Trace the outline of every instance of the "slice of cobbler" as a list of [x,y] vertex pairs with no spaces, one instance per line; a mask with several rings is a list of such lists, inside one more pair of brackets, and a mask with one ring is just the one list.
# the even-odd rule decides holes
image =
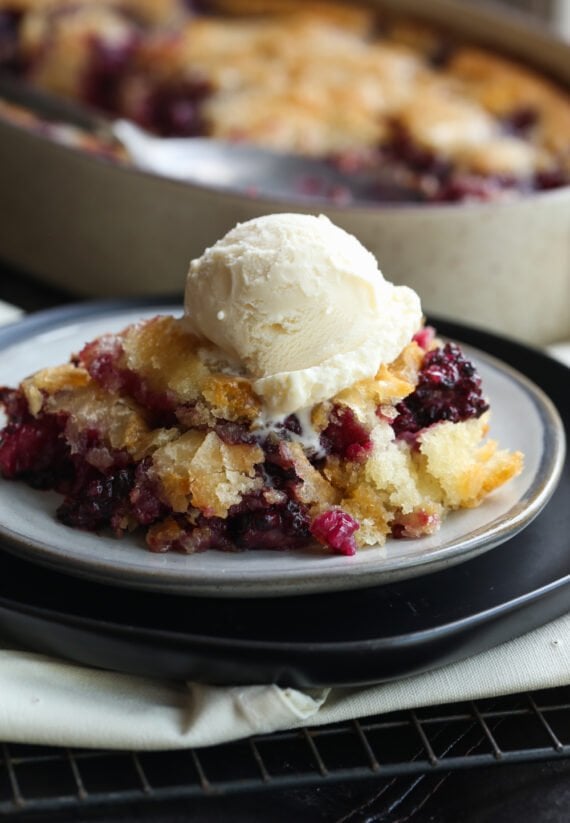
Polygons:
[[3,389],[0,398],[9,420],[0,438],[0,468],[5,478],[20,479],[37,488],[53,488],[66,496],[56,515],[66,525],[95,530],[110,526],[117,535],[144,526],[151,551],[207,549],[289,548],[307,545],[314,539],[339,553],[352,554],[359,547],[385,542],[386,537],[416,537],[435,532],[448,510],[477,505],[489,493],[521,470],[521,455],[498,450],[495,441],[483,442],[490,416],[475,369],[456,344],[443,344],[423,329],[404,349],[399,357],[377,374],[311,409],[309,432],[294,413],[272,431],[259,433],[254,426],[262,409],[248,379],[209,371],[198,355],[200,345],[177,318],[161,316],[91,342],[67,365],[45,369],[24,380],[18,389]]
[[[143,528],[151,551],[289,549],[319,545],[348,556],[360,548],[384,543],[387,538],[416,538],[435,532],[448,512],[477,505],[491,492],[521,471],[523,455],[502,450],[488,438],[489,410],[477,372],[456,343],[442,343],[427,326],[408,334],[406,323],[415,325],[413,312],[404,317],[404,341],[394,358],[323,398],[329,372],[338,378],[340,360],[359,370],[353,342],[344,353],[342,336],[332,342],[339,351],[314,366],[273,373],[267,385],[242,350],[239,364],[227,352],[240,344],[233,325],[227,332],[233,338],[222,353],[219,342],[207,340],[187,317],[159,316],[89,342],[68,364],[41,370],[14,388],[0,389],[0,401],[9,420],[0,435],[0,471],[6,479],[19,479],[38,489],[54,489],[65,496],[56,514],[65,525],[94,531],[110,527],[116,535]],[[214,312],[213,338],[237,306],[253,308],[259,338],[274,344],[262,354],[267,362],[286,340],[291,344],[283,356],[293,359],[306,335],[305,327],[281,335],[274,320],[288,293],[292,308],[298,308],[292,289],[325,294],[342,272],[336,293],[341,306],[350,314],[350,297],[362,284],[348,281],[347,260],[355,258],[360,277],[371,260],[357,241],[324,219],[299,215],[272,215],[238,226],[190,267],[189,281],[198,278],[190,293],[201,308],[202,327],[208,319],[208,306],[228,275],[234,304]],[[413,292],[386,283],[376,268],[364,285],[374,289],[367,301],[372,306],[379,283],[391,288],[381,294],[393,311],[419,302]],[[301,386],[313,402],[292,410],[288,405],[294,393],[283,393],[281,413],[275,414],[275,386]],[[252,260],[257,261],[256,273],[270,288],[264,302],[254,304],[263,284],[252,282]],[[323,330],[335,307],[331,303],[314,322]],[[329,341],[312,338],[308,356]],[[362,304],[359,323],[366,326],[368,305]],[[252,352],[252,325],[242,330]],[[200,298],[200,283],[208,288],[207,298]],[[274,338],[262,331],[266,320]]]

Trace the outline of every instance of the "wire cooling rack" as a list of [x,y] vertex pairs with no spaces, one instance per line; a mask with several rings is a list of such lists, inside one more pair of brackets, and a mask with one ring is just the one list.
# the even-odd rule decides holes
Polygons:
[[570,687],[378,716],[321,727],[282,732],[215,747],[171,752],[113,752],[82,749],[78,750],[0,743],[0,815],[22,815],[29,812],[76,811],[154,800],[162,801],[294,787],[319,786],[337,781],[368,780],[511,763],[570,758]]

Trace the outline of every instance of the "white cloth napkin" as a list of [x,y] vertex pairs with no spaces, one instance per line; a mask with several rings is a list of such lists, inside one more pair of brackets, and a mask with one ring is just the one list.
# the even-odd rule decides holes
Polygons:
[[[297,690],[270,685],[242,687],[218,687],[145,678],[94,669],[13,648],[0,648],[0,741],[110,749],[156,750],[206,746],[279,730],[321,725],[402,709],[475,699],[570,684],[570,614],[545,626],[464,661],[395,682],[359,688]],[[551,353],[570,364],[570,343],[550,348]],[[0,320],[17,316],[0,302]]]
[[495,696],[570,684],[570,613],[548,625],[463,661],[395,682],[360,688],[300,690],[269,685],[242,687],[216,687],[194,683],[174,683],[97,670],[22,651],[0,650],[0,741],[127,750],[156,750],[206,746],[279,730],[320,725],[402,709]]

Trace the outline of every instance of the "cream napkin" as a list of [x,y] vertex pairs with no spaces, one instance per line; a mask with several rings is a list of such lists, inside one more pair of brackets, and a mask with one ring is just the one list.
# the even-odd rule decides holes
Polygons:
[[18,319],[22,316],[23,312],[21,309],[8,303],[4,301],[0,300],[0,325],[2,325],[14,321]]
[[481,698],[570,684],[570,614],[543,627],[461,662],[391,683],[361,688],[299,690],[268,685],[244,687],[215,687],[193,683],[175,683],[95,670],[39,655],[17,650],[0,651],[0,737],[1,741],[109,749],[154,750],[199,747],[305,725],[315,726],[402,709]]
[[[279,730],[320,725],[397,710],[481,698],[570,684],[570,614],[547,625],[471,658],[392,683],[356,688],[299,690],[269,685],[242,687],[217,687],[144,678],[93,669],[17,649],[0,648],[0,741],[110,749],[156,750],[206,746]],[[570,344],[550,351],[570,364]],[[0,322],[18,316],[0,302]]]
[[547,352],[554,358],[559,360],[569,367],[570,365],[570,341],[566,342],[560,342],[546,347]]

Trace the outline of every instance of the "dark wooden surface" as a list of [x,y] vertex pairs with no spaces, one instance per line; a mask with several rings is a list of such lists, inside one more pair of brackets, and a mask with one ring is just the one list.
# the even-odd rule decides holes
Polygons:
[[[566,823],[570,820],[570,760],[493,767],[427,775],[328,785],[316,788],[278,792],[263,792],[164,804],[149,803],[131,807],[96,809],[81,815],[75,810],[47,815],[13,816],[17,820],[89,822],[130,823],[149,821],[156,823],[206,823],[229,820],[239,823],[267,821],[274,823],[320,823],[324,821],[338,823],[493,823]],[[76,299],[73,295],[65,294],[0,262],[0,299],[13,303],[29,312],[64,304]]]

